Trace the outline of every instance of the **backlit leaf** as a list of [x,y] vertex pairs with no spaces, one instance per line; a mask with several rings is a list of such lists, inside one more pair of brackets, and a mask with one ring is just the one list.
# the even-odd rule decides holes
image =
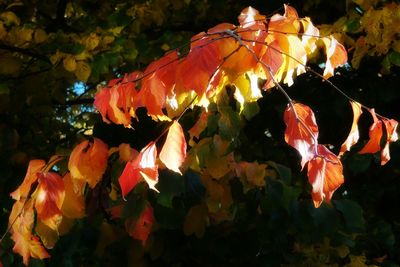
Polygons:
[[301,163],[302,169],[305,164],[313,158],[316,153],[317,140],[318,136],[318,128],[313,111],[307,106],[299,103],[295,103],[292,105],[288,105],[284,113],[284,120],[286,125],[285,136],[285,141],[299,152],[301,156]]
[[83,180],[87,182],[91,188],[95,187],[102,177],[105,171],[107,166],[108,150],[108,146],[104,142],[97,138],[93,138],[93,143],[86,140],[77,145],[71,153],[68,164],[68,167],[73,178],[74,179],[79,179]]
[[390,159],[389,144],[392,142],[396,142],[398,139],[398,135],[396,131],[397,129],[398,123],[396,120],[392,119],[388,120],[384,119],[385,120],[382,120],[384,125],[385,125],[387,137],[385,145],[381,152],[381,165],[385,165]]
[[32,200],[27,200],[27,202],[18,201],[14,204],[12,214],[13,220],[8,223],[13,225],[10,230],[11,234],[11,238],[15,243],[13,249],[14,252],[20,254],[23,258],[23,263],[28,266],[30,257],[41,259],[48,258],[50,256],[42,245],[37,237],[32,234],[33,225],[34,221],[34,213],[33,209],[34,201]]
[[65,198],[63,203],[61,209],[63,216],[70,218],[82,218],[85,213],[84,191],[85,182],[79,179],[73,179],[69,172],[63,177],[63,181],[65,190]]
[[155,187],[158,181],[158,167],[156,164],[157,151],[156,147],[155,142],[150,142],[147,146],[142,149],[137,157],[133,160],[127,163],[119,179],[119,183],[122,191],[122,196],[125,197],[137,184],[141,178],[145,179],[150,188],[156,191],[158,190]]
[[62,214],[61,209],[65,196],[65,189],[64,185],[63,180],[59,174],[52,172],[44,172],[38,174],[38,187],[34,193],[35,199],[35,208],[37,212],[38,218],[40,220],[49,227],[54,230],[56,230],[62,218]]
[[179,169],[186,157],[186,142],[184,134],[181,125],[175,120],[171,126],[170,126],[166,140],[161,151],[159,155],[160,160],[165,164],[167,168],[176,172],[182,174]]
[[30,161],[28,167],[25,177],[22,183],[15,191],[10,194],[12,198],[16,200],[25,199],[28,195],[32,184],[37,181],[38,177],[37,178],[37,173],[39,172],[45,167],[46,163],[44,160],[39,160],[35,159]]
[[362,113],[361,104],[357,102],[351,101],[350,103],[352,107],[353,113],[353,121],[351,129],[349,134],[346,140],[342,145],[340,150],[339,155],[340,156],[344,154],[344,152],[349,151],[352,146],[357,143],[358,139],[359,139],[358,122],[359,118]]
[[333,194],[338,187],[344,182],[343,169],[342,165],[340,161],[337,156],[330,151],[323,145],[318,145],[318,155],[314,155],[316,156],[308,162],[308,172],[307,172],[309,181],[312,186],[312,196],[315,207],[319,207],[324,200],[330,202]]
[[373,119],[373,123],[369,129],[369,138],[370,138],[366,145],[358,152],[359,154],[372,153],[372,154],[377,152],[381,150],[380,142],[383,135],[383,126],[382,121],[378,119],[375,113],[375,109],[370,109],[369,111]]
[[323,40],[325,47],[327,58],[325,65],[324,73],[323,74],[324,78],[328,78],[334,75],[334,69],[339,66],[345,64],[347,61],[347,53],[343,45],[338,42],[335,38],[331,37],[325,37],[327,38],[323,38]]

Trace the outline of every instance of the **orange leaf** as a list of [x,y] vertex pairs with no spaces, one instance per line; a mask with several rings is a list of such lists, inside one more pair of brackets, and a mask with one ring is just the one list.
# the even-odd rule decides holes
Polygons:
[[326,79],[334,75],[334,69],[339,66],[345,64],[347,61],[347,53],[343,45],[339,43],[336,39],[331,36],[332,37],[329,37],[323,38],[323,40],[325,47],[327,58],[323,75]]
[[29,163],[27,171],[24,179],[22,183],[15,191],[10,194],[12,198],[16,200],[25,199],[28,195],[31,188],[31,186],[37,179],[37,173],[39,172],[45,167],[46,163],[44,160],[31,160]]
[[177,77],[179,77],[179,81],[185,90],[193,90],[201,97],[210,89],[208,85],[216,83],[214,80],[220,78],[220,75],[216,75],[218,71],[218,67],[223,61],[225,55],[220,51],[224,51],[225,43],[232,42],[229,38],[220,39],[218,36],[209,36],[203,32],[192,37],[191,47],[188,55],[180,64],[177,71]]
[[112,80],[108,83],[107,87],[102,89],[95,95],[95,99],[94,104],[99,111],[102,116],[103,121],[110,124],[110,120],[115,123],[124,125],[126,127],[130,127],[130,120],[133,99],[136,95],[136,80],[143,74],[139,72],[134,72],[129,74],[128,74],[122,79],[116,79]]
[[71,174],[74,179],[81,179],[87,182],[91,188],[94,188],[101,178],[105,171],[107,166],[108,150],[108,146],[104,142],[97,138],[93,138],[93,143],[86,140],[77,145],[71,153],[68,165]]
[[299,103],[294,103],[293,106],[289,104],[284,113],[284,120],[287,127],[285,131],[285,141],[299,152],[302,158],[301,163],[302,168],[310,160],[314,158],[316,152],[316,148],[318,135],[318,128],[313,111],[307,106]]
[[383,135],[383,128],[382,121],[378,119],[373,108],[369,110],[370,113],[373,118],[373,123],[370,128],[369,131],[369,138],[370,138],[366,145],[358,152],[359,154],[372,153],[372,154],[377,152],[381,150],[380,142]]
[[361,104],[357,102],[351,101],[350,103],[352,107],[353,113],[353,121],[351,129],[349,134],[346,140],[342,145],[339,153],[339,157],[345,153],[343,152],[349,151],[352,146],[358,142],[359,137],[358,122],[359,118],[362,113]]
[[70,172],[64,175],[63,179],[65,190],[65,198],[63,203],[61,209],[63,215],[69,218],[83,218],[85,211],[85,205],[83,192],[85,187],[84,181],[76,179],[72,179]]
[[186,142],[184,134],[181,125],[175,120],[171,126],[170,126],[166,140],[161,151],[159,155],[160,160],[164,163],[167,168],[176,172],[182,174],[179,168],[182,164],[185,159],[186,155]]
[[208,121],[208,118],[210,114],[210,112],[206,111],[202,111],[202,112],[199,117],[199,118],[195,124],[188,130],[190,137],[189,145],[193,146],[194,144],[194,138],[198,139],[201,133],[206,129]]
[[57,173],[51,172],[43,172],[38,174],[38,179],[39,183],[34,193],[35,199],[35,208],[37,212],[38,218],[40,220],[49,227],[54,230],[56,230],[62,218],[61,207],[63,203],[65,196],[65,189],[64,185],[63,180]]
[[398,136],[396,131],[398,124],[398,122],[397,121],[392,119],[388,120],[385,120],[384,118],[383,122],[385,126],[387,135],[387,139],[384,147],[381,152],[381,165],[385,165],[390,159],[390,157],[389,146],[390,142],[395,142],[398,140]]
[[135,108],[140,107],[146,107],[149,115],[153,117],[163,117],[164,115],[162,110],[165,106],[167,97],[174,94],[173,90],[175,85],[177,67],[178,65],[178,55],[176,51],[165,54],[162,58],[161,58],[151,63],[145,70],[141,89],[135,99]]
[[33,200],[27,200],[27,202],[17,201],[14,205],[10,217],[10,225],[12,224],[11,231],[11,238],[15,243],[13,250],[16,253],[20,254],[23,258],[23,263],[28,266],[30,257],[41,259],[50,257],[50,256],[42,245],[37,237],[32,234],[33,225],[34,221]]
[[309,161],[308,166],[308,177],[309,181],[312,186],[312,196],[315,207],[319,207],[323,200],[330,201],[334,192],[344,181],[343,172],[343,168],[341,163],[337,156],[330,151],[323,145],[318,145],[318,154],[313,159]]
[[127,163],[119,179],[119,183],[122,191],[122,196],[125,197],[137,184],[142,177],[147,182],[150,188],[158,192],[158,191],[155,187],[158,181],[158,168],[156,162],[157,152],[155,142],[150,142],[147,146],[142,149],[139,154],[134,160]]
[[[134,239],[141,240],[143,244],[146,242],[151,231],[154,221],[153,208],[149,205],[147,205],[147,206],[143,211],[135,223],[131,223],[133,222],[131,220],[127,220],[126,225],[127,230],[130,236],[132,236]],[[133,230],[132,228],[133,225]]]

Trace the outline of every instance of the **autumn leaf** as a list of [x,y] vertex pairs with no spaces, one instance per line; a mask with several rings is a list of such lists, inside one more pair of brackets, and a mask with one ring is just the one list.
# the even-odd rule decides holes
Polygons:
[[381,148],[380,144],[383,134],[383,126],[382,121],[378,119],[375,113],[375,109],[370,109],[369,111],[373,119],[373,124],[370,126],[369,131],[369,140],[367,143],[358,153],[361,154],[371,153],[372,154],[377,152],[381,150]]
[[381,152],[381,165],[385,165],[390,159],[389,144],[392,142],[396,142],[398,139],[398,135],[396,131],[397,129],[398,123],[396,120],[390,119],[391,120],[384,119],[383,121],[382,119],[384,126],[385,124],[386,134],[387,136],[385,145]]
[[266,184],[265,177],[267,172],[266,171],[267,165],[265,164],[260,164],[256,162],[247,162],[243,161],[236,164],[235,169],[237,177],[239,177],[252,185],[260,187],[262,187]]
[[195,144],[194,142],[194,138],[198,139],[201,133],[205,130],[207,126],[208,118],[211,113],[207,111],[202,111],[202,112],[199,117],[195,124],[188,130],[190,137],[189,145],[193,146]]
[[339,43],[336,39],[331,36],[330,37],[326,37],[322,39],[325,46],[325,50],[326,52],[327,58],[323,75],[326,79],[334,75],[334,69],[339,66],[345,64],[347,61],[347,53],[343,45]]
[[54,230],[56,230],[62,218],[62,214],[61,209],[65,196],[65,189],[64,185],[63,180],[59,174],[52,172],[43,172],[38,174],[38,186],[33,194],[35,201],[35,208],[37,212],[38,218],[40,220],[49,227]]
[[305,165],[308,161],[315,157],[316,151],[317,142],[318,134],[318,128],[313,111],[307,106],[299,103],[293,103],[293,105],[288,105],[284,113],[284,120],[286,125],[285,136],[285,141],[299,152],[301,156],[301,165],[303,169]]
[[31,185],[35,182],[37,181],[37,173],[39,172],[45,167],[46,163],[44,160],[39,160],[35,159],[30,161],[28,167],[25,177],[22,183],[15,191],[10,194],[13,199],[18,200],[22,199],[26,199],[31,189]]
[[104,142],[97,138],[93,138],[92,142],[85,140],[75,147],[71,153],[68,164],[68,167],[73,178],[74,179],[79,179],[83,180],[87,182],[91,188],[94,188],[101,178],[105,171],[107,166],[108,150],[108,146]]
[[176,172],[182,174],[179,169],[185,159],[186,155],[186,142],[184,134],[181,125],[175,120],[171,126],[170,126],[166,140],[161,151],[159,155],[160,160],[164,163],[167,168]]
[[65,191],[65,198],[61,207],[62,215],[71,218],[78,218],[76,219],[82,218],[85,214],[85,209],[84,194],[83,196],[84,191],[85,181],[78,179],[73,179],[70,173],[64,174],[63,180]]
[[142,149],[139,154],[134,160],[127,163],[119,179],[119,183],[122,191],[122,196],[125,197],[137,184],[141,178],[145,179],[150,188],[156,191],[158,191],[155,187],[158,181],[158,167],[156,164],[157,151],[156,147],[155,142],[150,142],[147,146]]
[[130,236],[134,238],[134,239],[141,240],[143,244],[145,243],[148,238],[148,237],[151,232],[154,221],[153,208],[149,205],[147,205],[137,220],[134,223],[132,220],[128,219],[125,225],[128,232]]
[[345,153],[343,152],[349,151],[352,146],[358,142],[359,137],[358,122],[359,118],[362,113],[361,104],[357,102],[353,101],[350,102],[353,112],[353,121],[350,132],[346,140],[342,145],[339,153],[339,157]]
[[39,259],[49,258],[50,256],[42,245],[39,240],[36,236],[32,235],[32,231],[34,222],[34,209],[33,211],[34,202],[32,199],[24,201],[17,201],[14,205],[10,217],[9,225],[11,226],[10,233],[11,231],[11,238],[15,243],[13,249],[14,253],[20,254],[23,258],[23,263],[27,266],[29,263],[31,257]]
[[318,147],[318,154],[312,159],[308,163],[308,178],[309,182],[312,186],[312,196],[315,207],[319,207],[324,200],[330,202],[333,194],[338,187],[344,182],[343,169],[342,165],[340,161],[337,156],[330,151],[324,146],[319,144]]
[[189,209],[184,222],[184,234],[188,236],[194,234],[195,234],[197,238],[201,238],[204,234],[205,233],[205,229],[208,223],[208,210],[206,205],[202,204],[194,206],[193,206]]

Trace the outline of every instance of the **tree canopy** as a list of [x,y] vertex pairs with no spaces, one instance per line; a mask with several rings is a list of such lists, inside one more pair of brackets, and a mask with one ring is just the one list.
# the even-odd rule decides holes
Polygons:
[[400,150],[397,138],[399,66],[400,62],[399,3],[381,0],[353,1],[308,1],[286,5],[255,0],[249,8],[246,1],[163,0],[135,1],[5,1],[0,1],[0,184],[1,221],[0,266],[68,266],[72,265],[195,266],[398,266],[399,255],[400,218],[395,203],[399,203]]

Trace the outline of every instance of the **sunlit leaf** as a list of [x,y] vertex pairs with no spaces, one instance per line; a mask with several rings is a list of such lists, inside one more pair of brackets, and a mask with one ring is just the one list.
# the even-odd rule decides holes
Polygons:
[[45,167],[46,163],[44,160],[31,160],[29,163],[27,171],[24,179],[22,183],[15,191],[10,194],[12,198],[16,200],[25,199],[28,195],[30,191],[31,187],[32,184],[37,181],[38,177],[37,178],[37,173],[39,172]]
[[359,154],[372,153],[372,154],[377,152],[381,150],[381,148],[380,144],[383,134],[383,126],[382,121],[378,119],[375,113],[375,109],[370,109],[369,111],[373,119],[373,124],[370,126],[369,131],[369,138],[370,138],[366,145],[358,152]]
[[158,180],[158,167],[156,164],[157,151],[156,146],[154,142],[150,142],[147,146],[142,149],[139,154],[134,160],[127,163],[119,179],[119,183],[122,191],[122,196],[125,197],[137,184],[143,177],[151,189],[158,191],[155,187]]
[[299,152],[301,156],[301,163],[302,169],[305,164],[313,158],[316,153],[317,140],[318,136],[318,128],[313,111],[307,106],[299,103],[295,103],[292,105],[288,105],[285,111],[284,116],[284,120],[286,125],[285,136],[285,141]]
[[342,165],[340,161],[337,156],[330,151],[323,145],[318,145],[318,155],[314,155],[316,156],[308,162],[308,170],[307,172],[309,181],[312,186],[312,196],[315,207],[319,207],[324,200],[330,202],[333,194],[338,187],[344,182],[343,169]]
[[91,188],[95,187],[102,177],[107,167],[108,150],[108,146],[104,142],[97,138],[93,138],[93,143],[86,140],[77,145],[71,153],[68,164],[69,169],[73,179],[79,179],[83,180],[87,182]]
[[186,142],[184,134],[181,125],[175,120],[171,126],[170,126],[166,140],[159,155],[160,160],[165,164],[167,168],[181,174],[181,172],[179,169],[186,157]]
[[353,113],[353,121],[350,132],[346,140],[342,145],[340,150],[339,155],[340,156],[344,154],[344,152],[349,151],[352,146],[357,143],[358,139],[359,139],[358,122],[359,118],[362,113],[361,104],[357,102],[351,101],[350,103],[352,107]]
[[65,189],[64,185],[63,180],[57,173],[51,172],[38,173],[38,186],[34,193],[35,199],[35,208],[37,212],[38,218],[40,220],[49,227],[54,230],[56,230],[62,218],[61,208],[64,201],[65,195]]

